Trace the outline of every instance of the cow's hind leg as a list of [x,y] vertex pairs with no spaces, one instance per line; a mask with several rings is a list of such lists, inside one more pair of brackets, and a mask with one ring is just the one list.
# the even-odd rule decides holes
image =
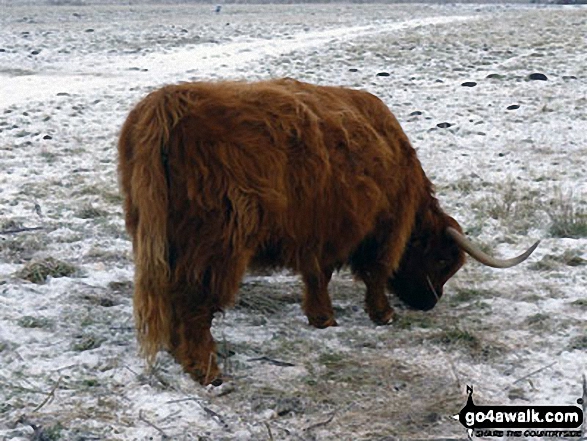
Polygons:
[[189,301],[182,301],[175,304],[175,313],[176,321],[173,336],[173,342],[172,353],[176,359],[182,366],[185,372],[189,374],[193,379],[204,385],[221,383],[220,371],[216,362],[217,355],[215,342],[210,331],[214,312],[214,308],[209,305],[196,305]]
[[222,383],[221,373],[218,367],[216,345],[210,331],[214,313],[221,311],[233,303],[241,280],[245,271],[250,253],[243,253],[209,259],[207,269],[200,275],[198,284],[190,290],[186,289],[189,284],[183,285],[175,299],[174,303],[176,322],[174,328],[174,342],[172,350],[174,356],[192,378],[204,385],[212,383],[216,385]]
[[309,271],[302,273],[303,280],[305,285],[305,289],[303,301],[303,309],[311,325],[318,328],[324,328],[332,326],[337,326],[331,301],[328,291],[328,284],[332,276],[333,268],[328,268],[317,272],[313,271]]

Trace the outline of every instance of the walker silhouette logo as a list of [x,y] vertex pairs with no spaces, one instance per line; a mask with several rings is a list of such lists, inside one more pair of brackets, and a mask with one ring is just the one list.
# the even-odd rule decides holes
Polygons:
[[[581,437],[581,430],[569,430],[578,428],[583,422],[583,410],[577,406],[476,406],[473,401],[473,387],[467,386],[468,399],[464,408],[452,418],[459,420],[462,425],[468,429],[470,439],[473,433],[477,436],[502,436],[519,437],[552,436]],[[545,431],[527,430],[497,430],[493,431],[484,429],[550,429]],[[581,397],[576,403],[583,404]]]

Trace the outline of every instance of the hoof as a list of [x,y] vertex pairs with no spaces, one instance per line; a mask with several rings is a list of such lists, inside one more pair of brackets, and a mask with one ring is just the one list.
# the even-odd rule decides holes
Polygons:
[[380,325],[386,325],[390,323],[395,315],[394,309],[390,308],[382,312],[378,311],[379,312],[369,312],[369,316],[370,318],[375,324]]
[[205,369],[196,367],[186,368],[185,370],[191,377],[195,381],[199,383],[204,386],[211,385],[216,386],[220,386],[223,382],[220,370],[218,368],[214,362],[214,366],[210,366],[210,368]]
[[335,319],[334,316],[329,316],[327,317],[323,316],[320,316],[316,317],[308,317],[309,323],[310,325],[319,329],[324,329],[333,326],[338,326],[338,324]]
[[219,371],[216,375],[206,375],[206,373],[196,372],[190,372],[189,374],[194,381],[199,382],[203,386],[207,386],[209,385],[217,387],[223,384],[222,376],[221,378]]

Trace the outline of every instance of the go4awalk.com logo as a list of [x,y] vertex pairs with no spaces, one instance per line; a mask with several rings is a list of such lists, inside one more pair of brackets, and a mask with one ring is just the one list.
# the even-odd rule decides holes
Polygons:
[[[475,436],[516,437],[581,437],[581,432],[579,428],[583,423],[584,416],[581,408],[573,405],[569,406],[478,406],[474,404],[472,395],[474,390],[471,386],[467,386],[468,400],[464,408],[455,417],[468,431],[470,440],[475,433]],[[576,403],[583,404],[583,399],[579,398]]]

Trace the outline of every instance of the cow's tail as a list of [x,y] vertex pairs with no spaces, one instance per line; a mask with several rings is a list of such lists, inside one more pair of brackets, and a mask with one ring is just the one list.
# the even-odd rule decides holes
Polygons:
[[120,152],[127,151],[130,159],[126,165],[120,165],[124,188],[124,166],[128,167],[126,195],[127,226],[132,234],[135,265],[134,313],[140,352],[152,364],[159,349],[170,349],[173,324],[173,314],[171,294],[171,275],[167,229],[169,198],[167,158],[170,132],[186,112],[189,105],[184,97],[179,96],[168,88],[163,88],[151,94],[138,104],[129,117],[122,131],[119,148]]

